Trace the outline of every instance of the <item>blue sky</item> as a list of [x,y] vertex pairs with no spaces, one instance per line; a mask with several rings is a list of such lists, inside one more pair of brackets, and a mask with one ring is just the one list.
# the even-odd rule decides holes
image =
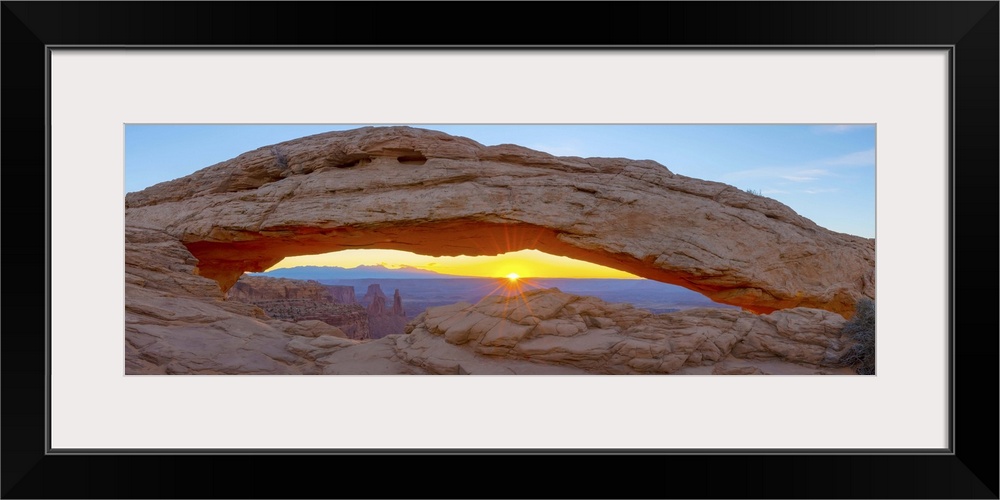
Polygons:
[[[758,191],[791,207],[796,212],[831,230],[871,238],[875,237],[875,125],[415,125],[465,137],[487,145],[511,143],[561,156],[620,157],[655,160],[676,173]],[[125,192],[137,191],[157,183],[181,177],[256,148],[317,133],[355,128],[364,125],[125,125]]]

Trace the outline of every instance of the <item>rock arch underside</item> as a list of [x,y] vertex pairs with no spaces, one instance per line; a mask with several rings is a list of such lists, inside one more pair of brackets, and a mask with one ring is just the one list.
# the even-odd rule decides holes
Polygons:
[[[186,176],[125,196],[126,279],[126,372],[140,373],[682,373],[708,366],[717,373],[766,373],[765,361],[791,362],[818,372],[828,372],[849,341],[839,337],[839,328],[862,297],[875,297],[875,240],[825,230],[779,202],[723,184],[677,175],[655,161],[618,158],[557,157],[514,145],[484,146],[470,139],[409,127],[369,127],[311,136],[258,149]],[[409,334],[361,343],[315,332],[303,324],[274,320],[255,307],[223,299],[244,272],[264,271],[285,257],[361,248],[399,249],[427,255],[491,255],[529,248],[596,263],[698,291],[715,301],[744,308],[654,315],[552,290],[533,292],[520,299],[563,305],[558,308],[535,306],[551,315],[511,318],[511,307],[501,313],[483,303],[426,312],[408,326]],[[789,328],[810,330],[799,340]],[[457,321],[468,328],[447,334]]]

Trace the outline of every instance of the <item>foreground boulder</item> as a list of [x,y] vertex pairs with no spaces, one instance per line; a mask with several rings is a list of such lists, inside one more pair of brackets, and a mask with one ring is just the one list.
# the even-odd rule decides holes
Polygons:
[[[678,372],[699,373],[699,367],[712,367],[714,373],[843,373],[838,361],[853,342],[841,333],[845,320],[838,314],[816,309],[798,308],[760,315],[734,309],[704,308],[657,315],[627,304],[610,304],[596,298],[573,295],[550,289],[488,297],[474,305],[466,303],[430,308],[409,326],[413,340],[405,339],[399,354],[409,361],[436,371],[452,371],[445,362],[431,362],[419,345],[429,336],[439,337],[447,343],[482,356],[536,362],[574,368],[587,373],[610,374],[665,374]],[[474,368],[453,363],[453,371],[475,372]],[[735,369],[726,365],[747,367]]]

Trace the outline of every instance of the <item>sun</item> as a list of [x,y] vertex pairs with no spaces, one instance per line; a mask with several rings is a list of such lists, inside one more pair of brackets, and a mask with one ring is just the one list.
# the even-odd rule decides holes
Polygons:
[[515,282],[521,277],[516,273],[511,273],[506,276],[506,278],[511,282]]

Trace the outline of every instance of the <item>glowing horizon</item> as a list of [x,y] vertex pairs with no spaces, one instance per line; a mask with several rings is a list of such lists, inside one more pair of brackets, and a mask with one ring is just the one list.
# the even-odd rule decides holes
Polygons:
[[511,279],[512,274],[518,278],[595,278],[642,279],[636,275],[601,265],[546,253],[536,250],[523,250],[491,256],[451,256],[435,257],[397,250],[369,249],[353,249],[322,254],[287,257],[266,271],[303,266],[318,266],[351,269],[366,265],[380,265],[389,269],[414,268],[452,276],[499,278]]

